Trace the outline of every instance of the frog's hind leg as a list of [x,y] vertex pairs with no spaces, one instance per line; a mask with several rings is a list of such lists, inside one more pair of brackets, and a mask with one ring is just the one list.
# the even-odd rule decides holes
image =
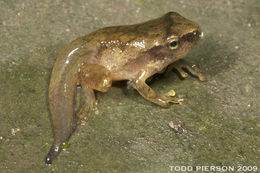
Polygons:
[[103,66],[97,64],[93,64],[87,63],[89,64],[86,64],[80,68],[79,80],[79,84],[81,87],[81,93],[80,104],[77,113],[78,120],[80,120],[85,117],[89,115],[92,108],[93,108],[95,101],[95,97],[94,90],[105,92],[111,87],[112,82],[111,75],[110,71]]
[[79,79],[81,87],[82,86],[89,86],[87,87],[98,91],[105,92],[110,88],[112,84],[112,80],[111,73],[108,69],[101,65],[87,63],[80,68],[80,75]]
[[186,70],[187,71],[192,75],[196,77],[201,81],[207,80],[206,79],[206,78],[203,74],[199,72],[199,69],[195,66],[190,66],[186,61],[182,60],[179,60],[174,63],[170,65],[169,66],[167,70],[167,72],[171,71],[173,68],[176,69],[181,76],[181,77],[185,78],[188,77],[188,73],[183,70]]
[[81,120],[84,118],[88,118],[90,114],[90,112],[94,105],[95,101],[95,94],[93,90],[94,89],[91,89],[87,86],[86,85],[82,85],[81,88],[80,100],[80,104],[76,114],[79,122]]

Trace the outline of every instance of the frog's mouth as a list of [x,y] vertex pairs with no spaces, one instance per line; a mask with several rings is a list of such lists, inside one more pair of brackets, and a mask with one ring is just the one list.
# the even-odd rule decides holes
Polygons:
[[182,38],[183,41],[192,42],[193,43],[199,41],[199,39],[203,36],[203,32],[199,31],[200,30],[197,30],[193,31],[187,34],[185,34]]

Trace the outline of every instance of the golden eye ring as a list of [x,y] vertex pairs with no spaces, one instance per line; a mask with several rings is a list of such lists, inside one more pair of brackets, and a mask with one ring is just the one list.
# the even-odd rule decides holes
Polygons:
[[178,37],[175,37],[167,39],[168,43],[168,48],[172,50],[173,50],[177,49],[179,45],[179,41]]

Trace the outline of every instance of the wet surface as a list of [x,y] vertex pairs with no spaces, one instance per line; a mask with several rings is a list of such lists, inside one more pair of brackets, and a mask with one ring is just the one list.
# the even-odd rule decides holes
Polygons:
[[[189,165],[193,166],[202,165],[223,165],[234,166],[243,165],[260,166],[260,95],[259,68],[260,64],[259,7],[260,1],[221,1],[169,1],[165,0],[159,1],[123,1],[117,0],[112,2],[108,0],[98,1],[91,0],[87,1],[31,1],[27,0],[19,2],[11,1],[0,1],[0,49],[0,168],[1,172],[126,172],[171,172],[169,166],[178,165]],[[44,164],[44,158],[53,141],[53,133],[50,119],[47,96],[50,73],[57,54],[63,46],[78,37],[100,28],[107,26],[137,23],[158,17],[169,11],[175,11],[188,18],[200,24],[204,35],[197,46],[191,51],[185,59],[191,63],[196,64],[207,77],[207,81],[201,82],[191,76],[182,81],[175,73],[171,72],[167,75],[154,78],[150,83],[151,87],[162,94],[174,89],[177,96],[184,97],[188,100],[187,104],[179,105],[173,105],[167,109],[155,105],[143,99],[136,91],[127,89],[126,85],[112,87],[106,94],[97,93],[98,104],[97,108],[87,122],[78,127],[70,141],[69,146],[50,167]],[[175,131],[169,124],[183,132]]]

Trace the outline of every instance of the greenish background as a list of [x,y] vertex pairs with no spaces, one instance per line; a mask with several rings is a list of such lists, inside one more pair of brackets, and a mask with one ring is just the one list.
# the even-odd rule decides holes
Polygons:
[[[22,0],[0,0],[0,141],[0,172],[100,172],[149,173],[172,172],[169,166],[180,165],[203,166],[218,165],[238,166],[239,165],[260,167],[260,76],[259,72],[260,62],[260,0],[206,0],[141,0],[78,0],[74,1],[66,0]],[[174,88],[179,96],[187,97],[188,101],[187,105],[172,105],[169,109],[164,109],[143,99],[136,91],[117,86],[112,88],[105,94],[97,94],[99,102],[98,111],[93,112],[86,125],[79,126],[70,141],[70,146],[66,151],[62,152],[56,161],[50,166],[45,165],[44,158],[53,141],[53,135],[48,106],[47,93],[50,73],[57,54],[64,46],[74,39],[102,27],[114,25],[131,24],[159,17],[169,11],[175,11],[190,19],[199,23],[204,33],[204,37],[185,59],[190,62],[198,65],[207,78],[206,82],[200,82],[192,76],[182,81],[173,71],[170,75],[155,79],[150,86],[162,94]],[[177,125],[182,125],[184,133],[177,133],[168,126],[171,121]]]

